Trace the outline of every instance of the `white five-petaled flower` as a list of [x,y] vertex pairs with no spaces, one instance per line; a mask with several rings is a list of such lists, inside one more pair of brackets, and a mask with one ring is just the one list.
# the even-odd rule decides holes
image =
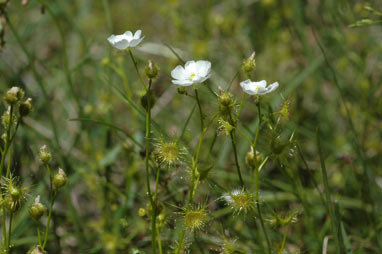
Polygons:
[[130,47],[136,47],[144,38],[145,37],[141,37],[142,30],[137,30],[134,35],[131,31],[127,31],[123,34],[119,35],[112,35],[107,39],[112,46],[120,50],[124,50]]
[[240,85],[245,93],[252,95],[260,95],[267,94],[273,91],[279,86],[278,82],[275,82],[267,86],[267,82],[264,80],[257,82],[252,82],[249,78],[248,80],[242,81],[240,84]]
[[171,75],[173,79],[171,83],[182,86],[189,86],[195,83],[201,83],[208,79],[210,76],[211,67],[211,63],[208,61],[202,60],[198,60],[200,61],[187,61],[184,67],[179,65],[177,67],[172,70]]

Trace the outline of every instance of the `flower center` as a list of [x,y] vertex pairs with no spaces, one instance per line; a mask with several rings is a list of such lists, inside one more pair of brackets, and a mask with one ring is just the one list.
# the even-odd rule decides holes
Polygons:
[[196,75],[195,75],[193,72],[190,76],[189,80],[192,81],[193,79]]

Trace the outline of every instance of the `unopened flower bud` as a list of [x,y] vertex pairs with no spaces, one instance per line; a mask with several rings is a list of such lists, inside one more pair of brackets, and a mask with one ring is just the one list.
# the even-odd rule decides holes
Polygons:
[[60,168],[58,171],[58,172],[53,178],[52,183],[55,188],[58,189],[64,186],[65,185],[67,181],[67,177],[64,171]]
[[33,111],[32,100],[33,99],[29,98],[24,101],[20,103],[19,110],[20,116],[22,116],[23,117],[28,115]]
[[110,63],[110,59],[106,57],[102,59],[102,65],[104,66],[108,66]]
[[242,67],[245,72],[248,73],[252,72],[255,68],[256,65],[255,60],[255,52],[253,52],[251,56],[243,61]]
[[258,166],[259,166],[263,159],[263,155],[259,152],[257,150],[255,154],[254,150],[252,146],[251,147],[250,151],[247,152],[246,157],[245,159],[247,164],[251,167],[254,168]]
[[146,209],[142,208],[139,208],[138,213],[139,216],[142,217],[146,215],[147,214]]
[[[150,91],[150,110],[154,106],[156,102],[156,98],[153,92],[150,89],[149,93]],[[148,102],[147,97],[147,93],[141,97],[141,104],[146,110],[148,105],[147,104]]]
[[222,106],[228,107],[232,105],[234,102],[233,97],[232,99],[232,94],[228,92],[221,91],[221,92],[218,98],[219,102]]
[[24,91],[21,88],[17,87],[12,87],[12,88],[8,90],[4,97],[4,99],[9,105],[13,105],[14,104],[22,99],[24,95]]
[[46,206],[41,203],[40,202],[40,196],[37,196],[34,203],[29,209],[29,213],[32,218],[36,220],[38,220],[44,215],[46,211]]
[[39,154],[40,161],[44,163],[44,164],[48,164],[51,160],[51,154],[47,148],[46,144],[45,146],[44,144],[40,149]]
[[149,79],[153,79],[157,77],[159,72],[159,67],[154,63],[150,60],[149,59],[147,66],[145,68],[145,73],[148,78]]

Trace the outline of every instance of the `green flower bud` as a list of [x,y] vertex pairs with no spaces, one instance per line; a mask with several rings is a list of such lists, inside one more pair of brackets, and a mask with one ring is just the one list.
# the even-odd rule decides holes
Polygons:
[[263,160],[263,156],[260,152],[256,151],[256,155],[255,153],[252,146],[251,147],[250,151],[247,152],[245,160],[246,160],[247,165],[248,165],[253,168],[254,168],[258,167]]
[[48,150],[46,145],[44,145],[40,148],[39,155],[40,161],[45,164],[47,164],[51,161],[51,157],[52,157],[50,152]]
[[255,69],[256,64],[255,63],[255,52],[253,52],[251,56],[243,61],[242,67],[243,69],[247,74],[251,72]]
[[221,92],[218,98],[219,104],[220,104],[225,107],[229,107],[233,105],[234,103],[234,101],[232,97],[232,94],[228,92],[221,91]]
[[66,184],[67,180],[67,177],[64,171],[60,168],[59,168],[58,172],[53,178],[52,183],[55,188],[58,189],[62,187]]
[[12,105],[21,100],[24,96],[24,92],[21,88],[17,87],[12,87],[12,88],[8,90],[4,97],[4,100],[10,105]]
[[[150,110],[155,105],[156,101],[156,97],[152,91],[150,89]],[[147,108],[147,104],[148,102],[147,97],[147,93],[141,97],[141,104],[146,110]]]
[[19,111],[20,115],[21,116],[23,117],[28,115],[33,111],[32,100],[33,99],[29,98],[24,101],[20,103],[19,107]]
[[145,68],[145,73],[149,80],[150,79],[155,79],[158,75],[159,71],[159,67],[154,63],[150,60],[149,59],[148,64]]
[[36,220],[38,220],[44,215],[46,211],[46,207],[41,203],[40,202],[40,196],[37,196],[34,203],[29,209],[29,213],[32,218]]

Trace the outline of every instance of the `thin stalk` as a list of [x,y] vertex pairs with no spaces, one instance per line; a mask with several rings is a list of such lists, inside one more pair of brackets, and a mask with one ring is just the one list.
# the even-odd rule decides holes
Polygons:
[[7,249],[7,253],[10,253],[11,241],[12,224],[13,216],[13,212],[11,212],[10,215],[9,219],[8,234],[8,242],[6,248]]
[[[261,165],[257,165],[254,169],[255,173],[255,200],[257,211],[262,229],[266,240],[268,249],[268,253],[270,254],[272,253],[271,244],[268,236],[263,217],[262,216],[259,199],[259,169],[265,164],[264,161]],[[254,141],[252,145],[253,150],[255,157],[256,155],[256,148],[259,136],[259,134],[262,122],[261,111],[260,98],[258,98],[257,107],[259,120]]]
[[[147,191],[150,201],[152,209],[152,254],[156,254],[156,209],[152,194],[150,187],[149,171],[150,145],[151,120],[151,93],[150,89],[151,89],[152,80],[150,78],[149,83],[149,85],[146,94],[147,107],[146,110],[146,124],[145,128],[146,130],[145,137],[146,141],[145,162],[146,179]],[[132,51],[129,51],[133,61],[135,64],[135,61],[131,52]],[[138,68],[137,70],[138,74],[139,74]]]
[[339,241],[338,234],[335,212],[334,211],[331,199],[331,195],[328,180],[326,167],[320,140],[319,128],[316,132],[317,144],[320,159],[321,167],[323,178],[324,187],[327,205],[327,208],[329,212],[332,230],[336,244],[337,252],[340,253],[345,253],[345,250],[341,250],[341,246]]
[[[136,71],[139,77],[141,82],[145,89],[147,89],[146,85],[140,73],[138,68],[137,63],[131,49],[128,50],[128,51],[134,65]],[[151,83],[151,80],[150,81]]]
[[268,251],[269,254],[272,254],[271,245],[265,226],[264,219],[263,219],[260,207],[259,198],[259,175],[258,168],[259,167],[255,168],[255,182],[256,184],[255,199],[257,211],[262,229],[267,243]]
[[283,251],[285,247],[286,239],[287,235],[286,232],[286,228],[284,228],[283,237],[280,249],[278,253],[280,254],[284,252]]
[[5,248],[7,243],[6,225],[6,209],[7,208],[3,207],[2,225],[3,234],[2,232],[3,238],[3,248]]
[[[232,145],[234,152],[235,163],[236,165],[237,171],[241,186],[244,188],[244,182],[242,178],[239,161],[238,158],[237,150],[236,145],[236,139],[235,128],[233,128],[231,132],[230,130],[230,136]],[[233,119],[232,118],[230,110],[229,113],[229,117],[232,125],[234,125]]]
[[198,164],[200,153],[204,135],[206,131],[206,129],[204,127],[204,120],[203,113],[197,89],[195,89],[195,99],[196,99],[199,110],[200,116],[200,122],[201,132],[198,145],[195,156],[193,160],[192,167],[192,177],[191,188],[189,198],[189,203],[191,204],[192,202],[195,189],[195,180],[196,172]]
[[56,192],[54,191],[51,196],[51,199],[49,208],[48,219],[43,242],[42,249],[44,250],[47,243],[48,238],[48,234],[51,220],[52,214],[53,205],[56,197]]
[[42,242],[41,241],[41,235],[38,223],[37,221],[36,225],[38,238],[38,242],[41,247]]
[[6,134],[7,133],[5,145],[4,150],[2,153],[2,155],[0,163],[0,176],[4,175],[3,174],[3,169],[6,155],[7,155],[10,145],[10,136],[12,125],[13,109],[13,105],[11,105],[10,108],[10,117],[8,126],[7,130]]
[[161,241],[161,236],[159,227],[155,228],[157,229],[157,240],[159,252],[159,254],[163,254],[162,246]]

